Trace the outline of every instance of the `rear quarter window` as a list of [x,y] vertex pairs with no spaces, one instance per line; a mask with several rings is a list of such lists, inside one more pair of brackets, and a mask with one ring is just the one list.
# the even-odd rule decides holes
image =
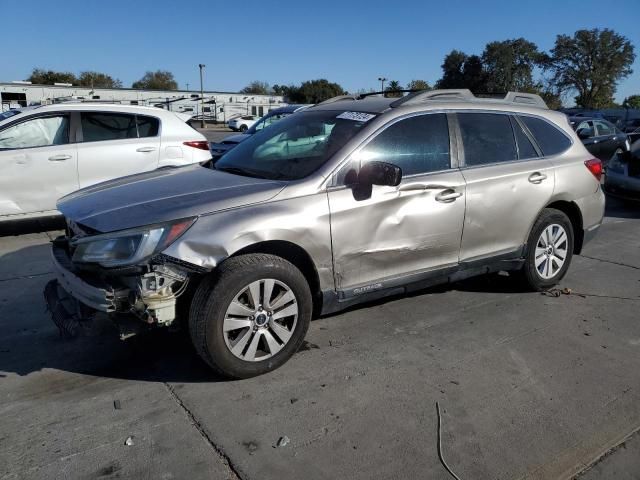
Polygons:
[[566,151],[571,145],[571,140],[561,131],[556,127],[544,120],[538,118],[526,116],[519,116],[520,120],[524,123],[534,137],[544,156],[552,156]]

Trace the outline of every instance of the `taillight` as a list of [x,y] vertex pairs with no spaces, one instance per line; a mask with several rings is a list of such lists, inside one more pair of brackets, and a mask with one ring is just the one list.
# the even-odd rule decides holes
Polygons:
[[186,141],[182,143],[184,144],[184,145],[203,150],[209,150],[209,143],[206,141]]
[[585,161],[585,165],[598,181],[600,181],[603,173],[603,169],[602,162],[596,158]]

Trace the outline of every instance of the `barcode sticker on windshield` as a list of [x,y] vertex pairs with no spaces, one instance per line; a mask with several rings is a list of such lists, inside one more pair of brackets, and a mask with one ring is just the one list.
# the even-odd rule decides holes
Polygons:
[[335,118],[344,119],[361,122],[366,122],[375,117],[375,115],[373,114],[361,112],[344,112],[340,114]]

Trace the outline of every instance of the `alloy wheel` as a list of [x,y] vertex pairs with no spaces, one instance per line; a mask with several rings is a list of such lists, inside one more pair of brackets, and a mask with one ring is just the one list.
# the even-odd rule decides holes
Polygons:
[[295,330],[298,317],[298,302],[291,288],[281,281],[273,279],[262,279],[253,282],[241,289],[228,306],[223,323],[223,331],[225,344],[234,356],[243,360],[254,362],[265,360],[274,356],[289,342]]
[[544,229],[541,234],[536,245],[535,254],[535,265],[538,275],[542,278],[546,280],[553,278],[559,273],[563,266],[567,257],[568,251],[568,237],[564,227],[558,224],[551,224]]

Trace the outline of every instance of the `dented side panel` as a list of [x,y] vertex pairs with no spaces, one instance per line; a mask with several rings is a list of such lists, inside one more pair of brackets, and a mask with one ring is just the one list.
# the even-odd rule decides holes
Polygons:
[[[404,178],[398,187],[373,186],[371,197],[363,200],[356,199],[351,188],[340,188],[328,191],[331,213],[336,285],[339,290],[371,285],[389,278],[457,264],[461,239],[465,208],[464,180],[458,169],[446,172]],[[439,202],[436,197],[449,188],[463,194],[451,202]],[[374,288],[384,288],[383,282]]]
[[212,269],[228,257],[245,248],[260,242],[273,241],[281,241],[293,243],[306,251],[312,259],[318,273],[321,290],[331,290],[335,288],[333,281],[329,213],[326,192],[322,191],[301,197],[295,197],[242,208],[234,209],[200,217],[197,221],[182,238],[167,249],[164,253],[170,256],[207,269]]

